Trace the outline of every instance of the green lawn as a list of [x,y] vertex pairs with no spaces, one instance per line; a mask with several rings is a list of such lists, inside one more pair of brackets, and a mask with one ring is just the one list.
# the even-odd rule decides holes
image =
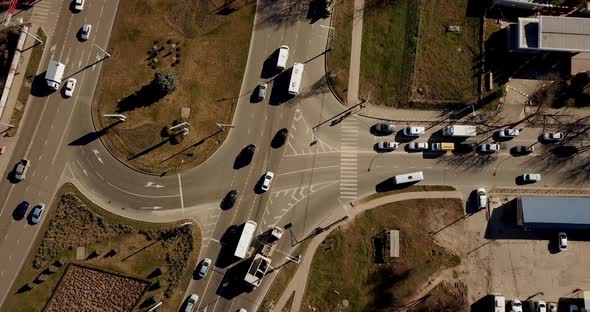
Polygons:
[[332,25],[335,30],[331,30],[332,39],[331,50],[326,53],[327,73],[331,84],[336,94],[340,99],[345,101],[347,97],[348,86],[350,66],[350,60],[351,40],[354,6],[354,0],[341,0],[336,2],[333,12],[332,19]]
[[[476,71],[477,59],[481,53],[478,45],[480,22],[477,17],[466,17],[467,5],[467,0],[430,0],[422,2],[420,20],[420,38],[417,51],[415,84],[413,89],[420,89],[420,92],[414,92],[415,99],[427,101],[472,101],[477,99],[477,80]],[[445,26],[460,26],[460,32],[445,32]]]
[[413,68],[416,42],[415,37],[417,32],[418,18],[417,0],[393,0],[389,1],[369,0],[365,2],[361,58],[359,97],[364,98],[371,92],[371,102],[375,104],[382,104],[390,106],[404,106],[407,102],[407,97],[409,90],[409,81]]
[[[463,209],[461,201],[457,199],[421,199],[392,203],[367,211],[342,228],[331,233],[318,248],[314,256],[307,286],[302,305],[302,311],[310,311],[309,307],[318,311],[334,311],[341,310],[343,300],[347,300],[350,308],[346,311],[355,311],[394,310],[412,297],[417,289],[423,285],[430,276],[439,270],[457,265],[460,259],[435,243],[429,232],[434,230],[442,224],[448,224],[463,215]],[[400,229],[400,258],[382,263],[374,263],[374,237],[386,229]]]

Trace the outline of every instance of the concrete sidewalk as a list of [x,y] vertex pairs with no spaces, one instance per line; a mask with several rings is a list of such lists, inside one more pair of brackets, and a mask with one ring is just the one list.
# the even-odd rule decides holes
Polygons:
[[352,31],[351,43],[349,77],[347,96],[347,105],[351,106],[356,104],[361,101],[358,99],[361,53],[362,42],[363,26],[364,0],[354,0],[354,7]]
[[[293,301],[291,307],[286,307],[286,310],[294,312],[301,311],[301,305],[307,282],[309,272],[315,252],[326,237],[335,229],[340,226],[336,226],[314,237],[311,241],[293,277],[286,287],[281,296],[274,307],[273,311],[282,311],[290,297],[294,294]],[[432,198],[462,198],[461,192],[455,191],[433,191],[431,192],[411,192],[388,195],[369,201],[363,201],[362,198],[352,203],[353,208],[346,211],[341,210],[341,213],[332,215],[330,219],[323,222],[329,224],[345,216],[349,213],[352,217],[349,221],[359,214],[367,210],[381,206],[388,203],[415,199]]]

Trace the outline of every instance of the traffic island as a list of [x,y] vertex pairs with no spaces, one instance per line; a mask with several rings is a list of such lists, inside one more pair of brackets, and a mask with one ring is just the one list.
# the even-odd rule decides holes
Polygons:
[[[108,128],[100,138],[113,155],[130,167],[143,172],[160,175],[178,172],[200,164],[216,151],[228,134],[216,124],[231,124],[247,60],[255,10],[255,2],[238,2],[226,5],[217,1],[151,1],[131,0],[120,2],[108,50],[113,55],[104,61],[93,105],[95,111],[93,115],[96,132]],[[105,114],[123,114],[127,119],[113,127],[111,118],[103,118]],[[191,125],[180,135],[167,129],[185,122]],[[166,78],[161,84],[158,75]]]

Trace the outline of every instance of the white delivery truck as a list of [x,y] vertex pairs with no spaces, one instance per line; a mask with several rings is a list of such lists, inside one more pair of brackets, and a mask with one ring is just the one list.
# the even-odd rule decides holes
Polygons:
[[48,87],[49,87],[54,90],[58,90],[59,88],[64,75],[65,65],[59,62],[55,61],[50,61],[47,69],[45,78],[47,82]]
[[298,95],[301,83],[303,71],[304,69],[304,64],[299,63],[295,63],[293,67],[288,90],[289,94],[294,95]]
[[235,250],[234,255],[235,256],[242,259],[246,258],[250,245],[254,236],[255,231],[257,226],[256,222],[249,220],[244,224],[243,230]]
[[277,68],[281,70],[284,70],[286,67],[287,62],[289,53],[289,47],[285,45],[284,45],[280,47],[278,57],[277,64]]
[[466,125],[451,125],[453,126],[448,126],[444,128],[443,127],[442,133],[444,136],[465,137],[472,137],[477,135],[477,128],[476,126]]
[[414,172],[410,173],[397,175],[393,177],[394,182],[396,185],[405,183],[409,183],[421,181],[424,179],[423,172],[421,171],[417,171],[419,172]]

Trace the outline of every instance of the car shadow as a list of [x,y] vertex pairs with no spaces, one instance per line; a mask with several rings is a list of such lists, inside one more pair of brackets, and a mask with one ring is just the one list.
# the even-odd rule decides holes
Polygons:
[[46,72],[45,70],[44,72],[34,76],[31,85],[31,89],[30,94],[35,97],[45,97],[50,95],[55,92],[57,91],[52,89],[47,85],[47,82],[45,78]]
[[250,103],[252,103],[254,104],[262,102],[265,99],[258,96],[260,88],[260,84],[253,89],[253,91],[250,96]]
[[423,159],[436,159],[446,154],[446,151],[439,151],[425,150],[427,151],[423,151]]

